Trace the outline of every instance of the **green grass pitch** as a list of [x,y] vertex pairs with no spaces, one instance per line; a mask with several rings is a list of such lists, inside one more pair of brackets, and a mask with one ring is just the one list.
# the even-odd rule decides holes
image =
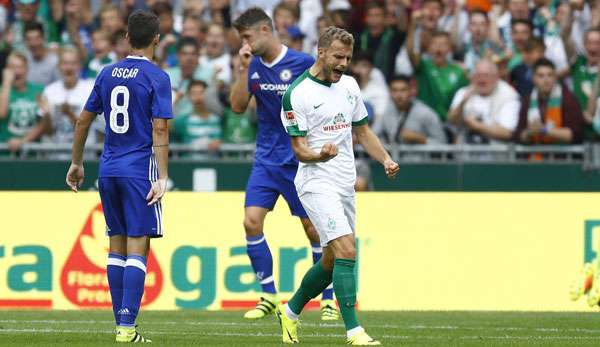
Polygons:
[[[361,312],[360,318],[370,335],[378,339],[386,346],[562,346],[600,346],[600,312],[580,313],[477,312],[397,312]],[[141,333],[155,341],[154,345],[175,346],[274,346],[281,345],[279,325],[273,315],[263,320],[250,322],[243,320],[241,312],[188,311],[152,311],[142,312],[139,322]],[[0,346],[99,346],[114,345],[113,325],[111,311],[0,311]],[[343,323],[322,323],[317,312],[308,312],[303,315],[300,330],[300,343],[309,346],[345,346]]]

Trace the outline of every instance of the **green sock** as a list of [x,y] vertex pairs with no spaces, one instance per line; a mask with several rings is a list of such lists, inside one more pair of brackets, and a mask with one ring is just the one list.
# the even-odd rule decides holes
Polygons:
[[354,270],[356,261],[352,259],[335,259],[333,274],[333,280],[334,292],[339,304],[340,311],[347,331],[360,326],[355,309],[356,301],[356,278]]
[[288,305],[291,311],[299,315],[306,304],[313,298],[319,295],[332,281],[332,272],[327,271],[323,268],[321,261],[317,261],[306,273],[303,278],[300,286],[288,303]]

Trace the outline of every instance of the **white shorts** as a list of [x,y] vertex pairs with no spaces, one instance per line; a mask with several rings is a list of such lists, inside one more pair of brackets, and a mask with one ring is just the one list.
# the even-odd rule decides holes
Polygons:
[[301,202],[311,221],[314,225],[320,237],[320,242],[322,247],[326,247],[330,242],[345,235],[353,234],[355,230],[355,196],[345,196],[334,193],[318,193],[306,192],[299,197]]

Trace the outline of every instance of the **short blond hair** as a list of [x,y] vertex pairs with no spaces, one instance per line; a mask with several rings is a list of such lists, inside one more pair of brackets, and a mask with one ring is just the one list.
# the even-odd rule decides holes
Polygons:
[[12,51],[7,58],[7,62],[12,59],[16,59],[15,58],[20,60],[26,65],[28,65],[28,61],[26,56],[23,52],[19,51]]
[[329,26],[320,36],[318,42],[318,48],[326,48],[330,47],[333,42],[337,40],[341,42],[346,45],[353,46],[354,44],[354,39],[352,35],[347,31],[343,29],[333,26]]
[[80,64],[81,62],[80,63],[81,56],[80,58],[80,53],[75,47],[71,46],[63,46],[65,47],[61,47],[59,53],[59,62],[62,62],[63,60],[63,56],[70,53],[74,54],[77,58]]

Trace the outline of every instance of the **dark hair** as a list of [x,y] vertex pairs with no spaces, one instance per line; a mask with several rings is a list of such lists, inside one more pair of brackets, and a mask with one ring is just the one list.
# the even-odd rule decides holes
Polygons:
[[388,12],[385,6],[382,2],[378,1],[367,1],[367,3],[365,7],[365,13],[372,9],[380,9],[384,11],[384,13]]
[[126,31],[122,29],[118,29],[111,37],[111,44],[114,45],[120,40],[126,37]]
[[469,13],[469,20],[471,20],[471,18],[477,15],[481,15],[485,18],[486,22],[489,22],[489,18],[487,12],[484,11],[478,8],[476,8]]
[[173,9],[172,5],[168,2],[156,2],[152,8],[151,7],[152,11],[153,12],[158,16],[162,15],[163,14],[167,14],[171,16],[172,18],[173,14]]
[[30,21],[32,22],[26,22],[23,29],[23,33],[25,34],[30,31],[36,31],[40,32],[41,35],[44,36],[44,29],[42,24],[38,22],[34,21]]
[[266,24],[272,32],[273,28],[273,24],[271,18],[260,8],[256,7],[252,7],[247,10],[238,17],[233,23],[234,28],[240,31],[246,30],[258,24]]
[[329,26],[320,36],[318,42],[318,48],[326,48],[330,47],[332,43],[336,40],[338,40],[344,44],[352,46],[354,45],[354,38],[350,33],[343,29],[332,26]]
[[195,80],[195,79],[190,81],[188,86],[187,91],[188,92],[194,87],[198,86],[202,86],[205,90],[208,86],[207,83],[201,80]]
[[189,46],[193,46],[196,51],[199,51],[199,45],[195,38],[189,37],[182,37],[177,45],[177,52],[180,52],[184,47]]
[[442,7],[443,9],[444,7],[444,5],[442,1],[440,0],[424,0],[422,3],[422,7],[427,3],[436,3]]
[[359,51],[354,54],[353,59],[354,63],[357,63],[361,61],[365,61],[373,65],[374,59],[374,55],[372,51],[359,50]]
[[542,49],[540,50],[545,51],[546,47],[544,42],[542,38],[533,37],[528,40],[527,41],[524,46],[523,49],[524,52],[531,52],[537,49]]
[[403,82],[407,84],[407,85],[411,85],[412,79],[412,77],[408,75],[400,74],[401,75],[396,75],[391,78],[388,84],[390,86],[395,82]]
[[512,19],[511,22],[511,28],[519,24],[527,25],[532,32],[534,27],[532,21],[528,19]]
[[440,30],[437,30],[433,32],[431,36],[431,39],[438,37],[444,37],[448,39],[449,40],[451,40],[451,37],[449,32],[444,31]]
[[556,70],[555,64],[553,62],[546,58],[540,58],[534,63],[533,68],[534,74],[539,68],[543,67],[547,67],[553,69],[551,70]]
[[151,12],[142,10],[136,10],[128,17],[128,34],[131,47],[135,49],[139,49],[148,47],[159,32],[159,21],[157,15]]

